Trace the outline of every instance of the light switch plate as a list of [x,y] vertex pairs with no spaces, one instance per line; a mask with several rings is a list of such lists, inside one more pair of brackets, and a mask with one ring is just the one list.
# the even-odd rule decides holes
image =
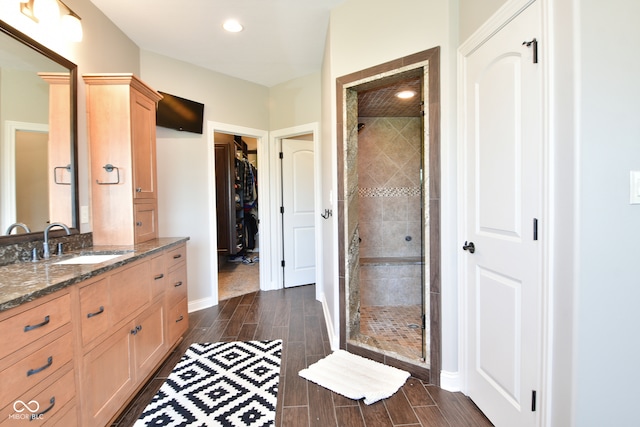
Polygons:
[[640,171],[630,171],[630,204],[640,204]]
[[87,206],[80,206],[80,223],[87,224],[85,223],[89,223],[89,207]]

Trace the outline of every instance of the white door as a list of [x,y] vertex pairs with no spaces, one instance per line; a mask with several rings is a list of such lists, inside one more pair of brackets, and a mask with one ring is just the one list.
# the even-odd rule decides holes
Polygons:
[[[542,85],[540,64],[533,64],[535,44],[522,44],[540,37],[540,2],[536,1],[464,59],[464,80],[465,120],[464,129],[465,165],[465,227],[463,238],[469,242],[463,258],[466,292],[466,389],[470,397],[496,426],[533,426],[536,422],[536,413],[532,405],[533,392],[538,390],[540,373],[541,285],[541,247],[534,234],[534,226],[541,218],[541,182],[542,172],[541,105]],[[468,249],[473,242],[475,253]]]
[[315,283],[315,234],[314,177],[314,152],[313,141],[282,139],[282,147],[283,211],[284,279],[284,286],[289,287]]

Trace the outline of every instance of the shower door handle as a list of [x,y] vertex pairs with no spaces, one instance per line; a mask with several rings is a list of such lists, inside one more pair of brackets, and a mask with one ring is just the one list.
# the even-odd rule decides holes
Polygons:
[[462,248],[464,249],[462,250],[468,251],[473,254],[475,251],[475,246],[473,242],[469,242],[465,241],[465,242]]

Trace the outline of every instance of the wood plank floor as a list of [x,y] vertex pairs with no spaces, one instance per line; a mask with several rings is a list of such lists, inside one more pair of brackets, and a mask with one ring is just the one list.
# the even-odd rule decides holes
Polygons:
[[410,378],[398,393],[387,399],[370,405],[348,399],[298,377],[298,371],[331,353],[320,302],[315,301],[315,286],[310,285],[283,290],[264,292],[255,292],[220,302],[218,306],[189,314],[190,326],[184,340],[113,425],[117,427],[132,426],[189,345],[194,342],[241,341],[251,340],[280,339],[284,342],[276,419],[276,427],[332,426],[345,427],[355,426],[422,427],[430,426],[465,427],[492,425],[470,399],[459,393],[451,393],[423,383],[415,378]]

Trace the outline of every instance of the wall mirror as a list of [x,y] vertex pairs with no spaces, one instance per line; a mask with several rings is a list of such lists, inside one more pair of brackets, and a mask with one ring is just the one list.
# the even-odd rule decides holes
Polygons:
[[[77,104],[77,66],[71,62],[0,20],[0,244],[38,238],[49,223],[62,222],[77,230],[78,226],[77,151]],[[31,232],[27,233],[21,228],[16,228],[10,236],[5,235],[8,228],[12,223],[25,223]]]

